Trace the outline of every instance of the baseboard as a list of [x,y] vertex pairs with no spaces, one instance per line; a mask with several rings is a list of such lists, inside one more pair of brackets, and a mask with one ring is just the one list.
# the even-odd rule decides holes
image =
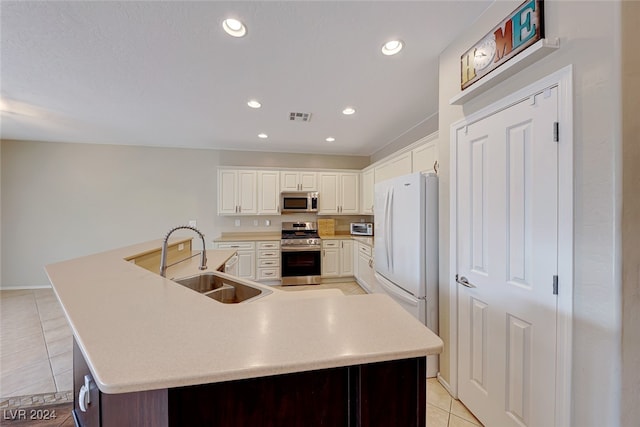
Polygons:
[[446,380],[442,377],[440,372],[438,372],[437,377],[438,382],[442,385],[449,394],[456,399],[457,399],[457,395],[454,395],[454,394],[451,389],[451,388]]
[[52,288],[50,284],[46,285],[0,285],[0,290],[4,291],[15,290],[26,290],[43,289],[47,289]]

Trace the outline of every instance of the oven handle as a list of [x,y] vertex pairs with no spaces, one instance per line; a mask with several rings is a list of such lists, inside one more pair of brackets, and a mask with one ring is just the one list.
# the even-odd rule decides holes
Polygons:
[[281,245],[281,252],[304,252],[313,251],[313,252],[317,251],[321,251],[321,247],[319,246],[307,246],[287,247],[282,247]]

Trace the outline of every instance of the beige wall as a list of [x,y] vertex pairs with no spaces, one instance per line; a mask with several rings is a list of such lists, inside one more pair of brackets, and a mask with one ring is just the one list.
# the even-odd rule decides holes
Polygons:
[[619,56],[614,29],[619,28],[619,1],[578,2],[560,1],[545,1],[546,33],[548,38],[560,37],[560,49],[487,92],[468,102],[464,107],[449,105],[449,99],[459,92],[459,62],[461,54],[490,30],[522,2],[517,0],[495,2],[476,22],[441,54],[439,111],[440,199],[441,232],[440,236],[441,334],[446,342],[444,357],[440,359],[444,380],[450,379],[451,366],[447,358],[450,338],[448,311],[450,281],[455,272],[449,271],[450,126],[467,114],[472,113],[541,78],[570,64],[574,66],[574,154],[575,264],[572,381],[573,390],[572,425],[581,427],[615,425],[620,416],[620,283],[617,279],[620,261],[616,258],[619,235],[617,231],[619,181],[617,175],[620,169],[618,152],[620,148],[618,111],[620,102]]
[[0,290],[2,287],[2,231],[2,225],[1,227],[2,221],[2,177],[3,173],[2,164],[2,142],[0,139]]
[[640,133],[640,122],[637,115],[640,110],[640,57],[637,53],[637,32],[640,27],[640,2],[624,2],[622,9],[622,85],[623,89],[622,108],[623,174],[622,203],[623,207],[621,228],[623,261],[622,276],[623,289],[622,294],[623,307],[622,332],[622,409],[623,419],[621,425],[632,426],[640,421],[640,406],[638,400],[640,393],[640,246],[638,242],[640,238],[640,148],[638,137]]
[[384,147],[371,155],[371,163],[374,163],[427,136],[432,134],[438,130],[438,114],[436,113],[426,118],[420,123],[408,130]]
[[[2,284],[3,288],[49,286],[43,268],[46,264],[137,242],[160,238],[172,227],[195,219],[199,228],[205,233],[209,245],[223,231],[239,231],[231,218],[216,216],[217,165],[243,165],[277,167],[350,168],[359,169],[369,163],[367,157],[317,156],[188,149],[173,149],[125,146],[16,141],[1,141],[2,187]],[[254,227],[252,218],[241,218],[243,227]],[[271,228],[279,229],[280,217],[271,217],[274,221]],[[260,217],[259,230],[265,231],[264,218]]]

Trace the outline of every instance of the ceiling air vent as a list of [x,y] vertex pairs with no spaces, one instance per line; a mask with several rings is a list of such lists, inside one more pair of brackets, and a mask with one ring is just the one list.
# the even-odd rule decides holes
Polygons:
[[309,122],[311,119],[311,113],[291,112],[289,118],[290,121]]

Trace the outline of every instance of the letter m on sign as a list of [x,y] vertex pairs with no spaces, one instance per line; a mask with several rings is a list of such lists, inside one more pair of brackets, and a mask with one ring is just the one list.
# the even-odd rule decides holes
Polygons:
[[507,20],[504,25],[504,28],[500,27],[494,33],[496,45],[496,52],[494,62],[500,61],[504,56],[508,55],[512,51],[513,47],[513,40],[512,36],[513,32],[513,25],[511,20]]

